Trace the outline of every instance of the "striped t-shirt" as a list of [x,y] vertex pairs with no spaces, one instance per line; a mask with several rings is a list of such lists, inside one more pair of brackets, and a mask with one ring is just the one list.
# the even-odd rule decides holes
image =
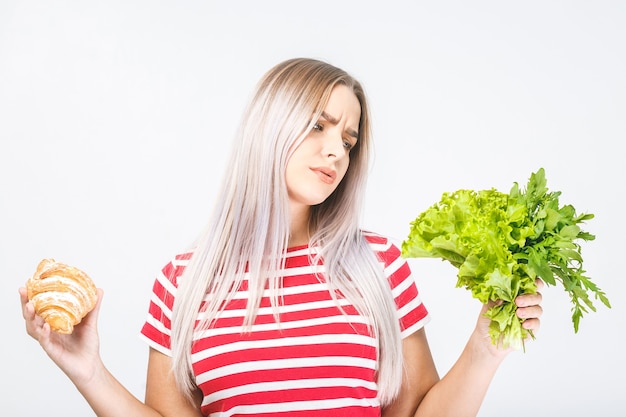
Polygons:
[[[281,303],[279,307],[280,323],[276,324],[268,296],[264,296],[257,316],[250,332],[243,331],[247,293],[244,285],[208,330],[195,332],[192,350],[192,362],[197,385],[203,393],[201,412],[207,416],[253,416],[257,417],[314,416],[380,416],[375,376],[376,362],[376,344],[368,329],[368,324],[346,300],[340,298],[341,310],[331,297],[328,287],[318,273],[321,267],[311,267],[308,245],[289,249],[287,253]],[[397,247],[381,236],[368,233],[364,235],[381,262],[396,302],[402,337],[408,336],[423,326],[430,318],[420,299],[408,265]],[[155,281],[147,319],[141,331],[142,335],[154,349],[170,356],[171,317],[177,282],[192,254],[186,253],[177,256],[165,266]]]

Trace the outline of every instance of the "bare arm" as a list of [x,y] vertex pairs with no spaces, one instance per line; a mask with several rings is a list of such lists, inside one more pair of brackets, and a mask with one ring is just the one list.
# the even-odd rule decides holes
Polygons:
[[146,404],[159,411],[163,416],[198,417],[203,416],[200,412],[201,396],[199,391],[195,393],[193,403],[189,402],[183,394],[179,391],[172,373],[171,372],[171,358],[151,348],[149,356],[146,390]]
[[382,413],[382,417],[408,417],[413,416],[418,406],[429,391],[439,380],[439,376],[436,369],[427,340],[425,331],[423,328],[404,339],[402,347],[405,360],[405,367],[403,375],[403,381],[399,395],[393,403],[383,409]]
[[197,417],[201,415],[197,404],[190,404],[178,390],[169,372],[169,357],[151,350],[148,368],[148,382],[146,392],[146,403],[142,402],[126,389],[106,368],[101,359],[99,352],[99,341],[96,322],[103,295],[102,291],[98,289],[98,302],[94,310],[84,318],[80,325],[76,326],[72,334],[66,335],[54,333],[41,317],[35,314],[34,308],[27,298],[25,288],[20,288],[20,295],[27,333],[39,342],[45,352],[69,378],[87,401],[98,417],[115,417],[119,416],[136,417]]
[[485,346],[486,342],[491,343],[479,331],[474,331],[459,358],[446,375],[427,392],[415,413],[415,417],[438,416],[472,417],[477,415],[488,388],[500,364],[505,357],[503,353],[492,353],[489,348]]
[[[483,306],[476,327],[458,360],[445,376],[439,381],[423,329],[408,337],[403,342],[403,352],[405,359],[405,374],[400,395],[393,404],[383,410],[383,417],[425,417],[436,416],[473,417],[477,414],[496,371],[511,349],[501,350],[492,345],[488,333],[489,319],[483,316],[488,306]],[[540,306],[541,293],[520,296],[515,300],[518,305],[517,315],[525,319],[523,327],[537,331],[542,310]]]

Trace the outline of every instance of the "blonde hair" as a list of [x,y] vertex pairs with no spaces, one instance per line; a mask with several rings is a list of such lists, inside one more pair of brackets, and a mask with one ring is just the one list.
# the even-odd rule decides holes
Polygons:
[[377,371],[378,397],[382,404],[390,402],[397,394],[402,378],[402,360],[400,330],[393,298],[379,261],[361,233],[359,222],[371,150],[371,133],[369,112],[364,91],[359,82],[342,70],[319,60],[299,58],[282,62],[267,72],[260,82],[244,114],[226,176],[210,221],[197,243],[193,255],[180,280],[173,309],[172,328],[173,371],[179,386],[189,396],[195,388],[191,364],[191,348],[195,326],[201,304],[206,294],[212,295],[203,309],[204,321],[199,325],[207,329],[244,280],[244,265],[248,266],[248,288],[250,295],[244,324],[249,328],[255,319],[264,289],[268,284],[275,313],[280,301],[281,273],[289,238],[290,226],[285,170],[291,151],[297,147],[320,116],[335,85],[345,85],[353,91],[361,105],[358,143],[351,151],[348,171],[334,193],[322,203],[312,208],[310,222],[312,232],[310,247],[316,246],[326,268],[326,279],[331,289],[337,289],[370,321],[377,343],[378,367]]

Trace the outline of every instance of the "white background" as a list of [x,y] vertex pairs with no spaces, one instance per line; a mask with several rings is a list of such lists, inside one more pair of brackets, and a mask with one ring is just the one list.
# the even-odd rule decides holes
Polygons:
[[[319,1],[0,1],[0,213],[1,309],[0,414],[8,416],[85,416],[93,414],[73,386],[24,332],[17,292],[42,258],[49,256],[85,269],[106,292],[100,318],[101,354],[113,373],[138,397],[143,398],[147,347],[138,339],[153,279],[158,270],[203,227],[225,166],[230,140],[255,83],[267,69],[286,58],[304,56],[324,59],[345,69],[362,81],[371,100],[376,148],[363,225],[402,242],[409,229],[409,222],[446,192],[461,188],[496,188],[507,193],[514,181],[524,185],[531,172],[544,166],[550,189],[563,191],[560,201],[597,216],[584,227],[598,238],[582,245],[587,273],[608,294],[613,306],[584,316],[578,334],[573,333],[567,295],[558,287],[545,288],[542,329],[525,353],[515,351],[499,369],[479,416],[626,416],[624,235],[623,200],[626,158],[619,150],[626,138],[626,4],[622,1]],[[410,260],[424,300],[434,317],[427,329],[438,368],[443,375],[461,351],[480,308],[465,290],[455,288],[455,270],[437,260]]]

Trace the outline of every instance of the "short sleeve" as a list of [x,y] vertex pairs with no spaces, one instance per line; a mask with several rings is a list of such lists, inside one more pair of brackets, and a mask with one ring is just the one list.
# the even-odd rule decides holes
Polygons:
[[171,357],[171,324],[172,312],[179,278],[184,270],[192,253],[179,254],[162,269],[157,275],[154,281],[146,319],[141,329],[140,335],[147,342],[149,346]]
[[401,336],[405,338],[426,325],[430,320],[430,316],[420,297],[419,292],[409,265],[407,261],[401,255],[400,249],[388,239],[380,235],[367,234],[366,238],[373,247],[379,259],[383,265],[385,274],[388,280],[396,304],[401,330]]

